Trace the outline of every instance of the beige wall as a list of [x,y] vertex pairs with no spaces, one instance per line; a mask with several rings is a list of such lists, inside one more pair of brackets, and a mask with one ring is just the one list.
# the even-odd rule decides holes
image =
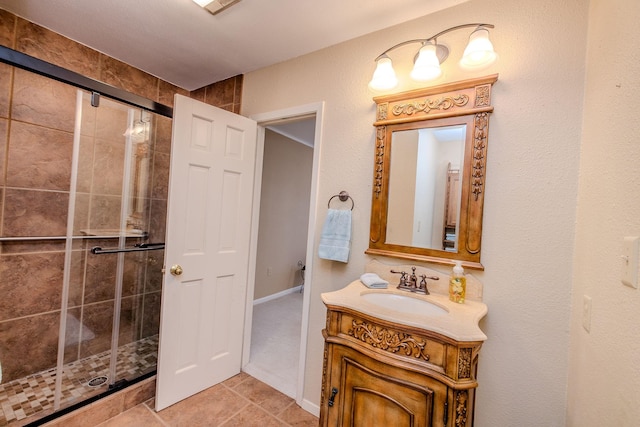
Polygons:
[[[592,0],[590,6],[584,119],[579,188],[574,269],[573,310],[571,321],[571,353],[569,375],[568,426],[636,426],[640,421],[640,291],[624,286],[620,280],[623,236],[640,236],[640,199],[638,191],[640,180],[640,122],[637,109],[631,105],[640,97],[640,55],[638,49],[640,34],[637,20],[640,15],[640,3],[636,0]],[[582,327],[581,308],[584,294],[592,298],[591,332],[587,333]]]
[[[319,404],[323,347],[321,331],[326,320],[319,293],[338,289],[360,276],[370,258],[363,253],[367,246],[373,165],[375,108],[367,84],[374,67],[374,58],[389,46],[404,40],[429,36],[448,27],[469,22],[495,23],[492,39],[501,56],[499,62],[480,73],[464,73],[456,69],[456,59],[461,53],[469,33],[459,31],[439,40],[452,47],[451,58],[444,65],[446,75],[439,82],[452,81],[494,73],[501,74],[494,90],[487,172],[483,245],[484,272],[473,273],[484,283],[484,298],[490,311],[480,325],[488,336],[480,358],[476,421],[477,427],[512,426],[565,426],[567,408],[567,379],[569,372],[570,319],[577,194],[584,89],[588,12],[588,2],[547,0],[536,1],[473,0],[453,8],[246,75],[241,112],[246,116],[324,100],[325,109],[318,184],[319,201],[327,200],[337,189],[346,189],[354,199],[352,251],[348,265],[314,258],[304,399]],[[317,205],[316,243],[327,211],[323,203]],[[402,49],[396,62],[409,61],[413,53]],[[603,272],[588,277],[596,285]],[[595,400],[608,390],[592,390]],[[627,397],[637,400],[637,389]],[[597,267],[599,260],[587,260]],[[397,90],[410,89],[407,84]],[[605,218],[615,218],[615,212]]]
[[305,258],[309,212],[309,200],[313,154],[312,148],[267,129],[265,133],[265,140],[260,211],[254,299],[262,298],[288,289],[301,284],[302,280],[297,263],[301,261],[306,264]]

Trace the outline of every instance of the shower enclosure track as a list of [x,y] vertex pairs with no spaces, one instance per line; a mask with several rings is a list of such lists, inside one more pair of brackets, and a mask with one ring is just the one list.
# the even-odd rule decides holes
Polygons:
[[171,118],[173,117],[173,108],[93,79],[87,77],[72,71],[47,62],[3,46],[0,46],[0,61],[44,76],[91,92],[100,94],[133,106],[146,109],[155,113]]

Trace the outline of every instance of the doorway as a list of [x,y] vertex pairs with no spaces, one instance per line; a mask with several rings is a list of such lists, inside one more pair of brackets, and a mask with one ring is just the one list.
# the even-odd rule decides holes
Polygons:
[[254,214],[252,246],[252,280],[248,294],[245,324],[245,342],[242,367],[244,371],[296,400],[301,407],[305,406],[302,400],[309,302],[309,290],[311,286],[311,262],[314,251],[315,208],[320,137],[323,103],[262,114],[251,118],[258,122],[258,152],[256,176],[256,199],[253,206],[261,206]]

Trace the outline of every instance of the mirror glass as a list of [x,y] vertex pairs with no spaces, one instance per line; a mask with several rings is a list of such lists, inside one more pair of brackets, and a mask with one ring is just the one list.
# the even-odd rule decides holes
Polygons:
[[460,178],[463,168],[466,128],[465,124],[395,131],[392,133],[389,175],[389,191],[386,238],[386,244],[392,244],[457,252],[457,241],[460,210]]

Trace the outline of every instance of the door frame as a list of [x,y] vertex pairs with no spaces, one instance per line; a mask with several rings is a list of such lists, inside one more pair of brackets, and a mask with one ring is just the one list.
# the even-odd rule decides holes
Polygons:
[[320,154],[322,144],[324,101],[253,115],[249,117],[257,122],[258,128],[254,182],[254,193],[248,275],[248,284],[245,315],[244,340],[242,356],[242,369],[249,363],[251,339],[258,238],[259,210],[261,193],[266,125],[293,119],[315,116],[315,128],[309,204],[309,219],[307,229],[307,239],[305,273],[305,282],[303,296],[303,307],[301,327],[300,350],[296,391],[296,403],[309,412],[315,413],[318,409],[316,405],[303,400],[309,317],[310,297],[313,284],[313,264],[315,249],[316,210],[318,203],[318,190]]

